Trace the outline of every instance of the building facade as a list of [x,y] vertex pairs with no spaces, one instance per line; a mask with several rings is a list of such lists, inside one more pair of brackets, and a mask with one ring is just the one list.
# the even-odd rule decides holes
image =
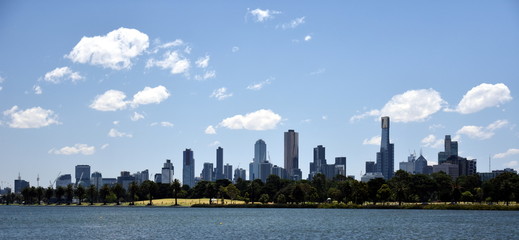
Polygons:
[[174,178],[174,167],[172,163],[171,164],[171,160],[167,159],[163,166],[162,170],[161,181],[162,184],[170,184],[173,182]]
[[387,116],[381,118],[381,128],[382,128],[380,152],[377,153],[376,170],[377,172],[381,172],[385,179],[387,180],[393,177],[394,171],[394,144],[390,143],[390,118]]
[[299,148],[298,133],[293,130],[289,130],[284,133],[284,167],[287,173],[289,179],[296,180],[301,180],[302,175],[301,171],[298,166],[299,162]]
[[77,165],[75,168],[75,176],[76,180],[75,184],[78,185],[83,185],[81,186],[86,187],[90,186],[90,177],[91,175],[90,170],[90,166],[88,165]]
[[190,149],[186,149],[183,153],[183,179],[182,184],[187,185],[191,188],[195,186],[195,163],[194,154],[192,150]]
[[216,151],[216,163],[215,176],[215,180],[219,179],[223,179],[223,148],[219,147],[218,147]]

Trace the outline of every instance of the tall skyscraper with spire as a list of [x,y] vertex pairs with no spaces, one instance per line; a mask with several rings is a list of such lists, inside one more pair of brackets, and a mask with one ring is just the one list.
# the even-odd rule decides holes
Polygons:
[[300,180],[302,175],[301,171],[298,166],[299,161],[298,142],[298,133],[293,130],[287,130],[289,131],[284,133],[284,167],[286,171],[289,178],[295,180]]
[[390,137],[389,133],[390,125],[390,118],[387,116],[381,118],[381,126],[382,130],[381,137],[381,146],[380,150],[377,154],[376,168],[377,172],[381,172],[386,180],[392,178],[394,171],[394,144],[390,142]]

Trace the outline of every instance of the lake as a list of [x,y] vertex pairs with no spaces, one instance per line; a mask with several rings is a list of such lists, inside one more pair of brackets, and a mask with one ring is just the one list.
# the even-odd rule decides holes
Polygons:
[[345,209],[285,209],[201,208],[131,207],[21,206],[0,206],[0,239],[45,239],[49,240],[62,239],[517,239],[519,235],[519,211],[485,211],[439,210]]

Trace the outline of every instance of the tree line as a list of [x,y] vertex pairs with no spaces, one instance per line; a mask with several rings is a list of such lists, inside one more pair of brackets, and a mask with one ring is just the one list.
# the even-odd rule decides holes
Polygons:
[[413,202],[477,202],[481,203],[504,202],[508,205],[512,201],[519,202],[519,175],[509,172],[503,173],[488,181],[482,182],[479,175],[461,176],[454,180],[448,175],[442,172],[434,173],[430,175],[420,174],[411,174],[401,170],[395,173],[394,177],[387,181],[381,178],[372,179],[368,183],[358,181],[352,178],[338,175],[332,179],[328,179],[322,174],[315,175],[311,181],[306,180],[294,181],[281,178],[275,175],[270,175],[264,183],[258,179],[251,181],[239,179],[234,183],[226,179],[220,179],[213,182],[205,181],[200,181],[192,188],[186,185],[181,186],[180,182],[176,178],[172,184],[158,184],[149,180],[139,184],[132,182],[126,191],[119,183],[112,186],[105,185],[98,189],[93,185],[86,188],[80,185],[54,188],[31,187],[23,189],[21,195],[9,194],[2,196],[1,202],[8,204],[15,202],[27,204],[71,204],[74,198],[79,205],[86,201],[90,204],[99,203],[116,203],[127,202],[131,205],[140,200],[149,200],[150,206],[153,199],[174,198],[177,205],[177,198],[209,198],[209,203],[213,203],[214,199],[232,201],[239,200],[252,203],[259,202],[266,203],[270,202],[284,204],[317,203],[332,202],[362,204],[366,203],[377,204]]

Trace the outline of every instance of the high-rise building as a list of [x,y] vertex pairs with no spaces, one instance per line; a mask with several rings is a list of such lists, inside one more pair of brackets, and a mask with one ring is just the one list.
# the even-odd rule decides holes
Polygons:
[[246,180],[246,170],[242,168],[236,168],[234,171],[234,177],[233,182],[235,183],[241,178],[242,180]]
[[261,139],[257,140],[254,146],[254,156],[253,160],[249,165],[249,180],[259,179],[261,178],[260,169],[261,169],[260,164],[267,162],[267,146],[265,142]]
[[182,184],[187,185],[191,188],[195,186],[195,161],[193,151],[190,149],[186,149],[183,153],[183,180]]
[[287,130],[289,131],[284,133],[284,167],[287,172],[289,178],[295,180],[301,180],[301,171],[298,166],[299,162],[298,139],[298,133],[293,130]]
[[399,165],[399,169],[407,172],[413,174],[415,173],[415,167],[416,155],[417,154],[413,153],[408,156],[408,161],[406,162],[400,162]]
[[14,180],[15,192],[16,193],[21,193],[24,188],[30,187],[30,183],[28,181],[22,180],[20,175],[17,177],[19,178]]
[[[308,179],[311,180],[315,174],[320,173],[325,174],[326,176],[324,168],[327,168],[327,170],[330,170],[326,167],[324,166],[328,163],[326,163],[325,153],[325,149],[326,148],[321,145],[319,145],[313,149],[313,162],[310,163],[310,171]],[[334,175],[333,173],[330,175]],[[335,170],[332,171],[335,172]]]
[[281,178],[281,179],[285,179],[287,178],[286,174],[287,176],[285,169],[276,165],[274,165],[271,170],[272,174],[277,176]]
[[173,182],[174,178],[174,167],[172,163],[171,164],[171,160],[167,159],[163,166],[162,170],[161,183],[164,184],[170,184]]
[[100,172],[93,172],[91,175],[91,185],[94,185],[97,190],[98,190],[103,186],[103,182],[102,175]]
[[271,175],[272,168],[272,164],[267,161],[260,163],[259,166],[260,174],[259,179],[261,179],[261,181],[265,182],[269,175]]
[[394,144],[390,143],[390,137],[389,133],[390,127],[390,118],[387,116],[381,118],[381,125],[382,131],[380,152],[377,153],[376,171],[381,172],[386,180],[392,178],[394,171]]
[[77,165],[75,168],[75,176],[76,180],[75,184],[78,185],[83,185],[81,186],[86,187],[90,186],[90,175],[91,177],[90,170],[90,166],[88,165]]
[[60,175],[56,180],[56,189],[61,186],[62,187],[66,187],[70,184],[72,184],[72,181],[71,174],[62,174],[64,175]]
[[162,183],[162,174],[160,173],[156,173],[154,176],[154,182],[158,184]]
[[213,169],[213,163],[206,162],[203,164],[203,168],[201,176],[202,180],[207,181],[214,181],[213,176],[214,176]]
[[417,160],[414,163],[414,173],[417,174],[429,174],[428,170],[427,169],[427,160],[423,156],[421,153]]
[[214,174],[215,174],[215,180],[224,178],[223,175],[223,148],[219,147],[218,147],[216,151],[216,170]]
[[135,177],[130,175],[130,172],[128,171],[121,171],[120,175],[121,176],[117,177],[117,184],[119,184],[126,190],[128,190],[131,183],[134,182],[135,182]]
[[444,144],[444,151],[438,153],[438,164],[441,164],[447,161],[448,158],[452,156],[458,156],[458,142],[456,141],[452,141],[450,135],[445,135]]
[[146,170],[145,170],[141,172],[137,172],[132,175],[135,179],[135,182],[138,184],[142,184],[144,181],[149,180],[149,172],[147,168]]
[[365,172],[368,173],[376,172],[375,163],[376,162],[370,161],[366,161],[365,164]]
[[232,181],[233,177],[233,169],[232,165],[228,164],[224,165],[224,179],[226,179],[230,181]]
[[337,174],[338,175],[346,176],[346,157],[336,157],[335,160],[335,175],[333,176],[334,178]]

